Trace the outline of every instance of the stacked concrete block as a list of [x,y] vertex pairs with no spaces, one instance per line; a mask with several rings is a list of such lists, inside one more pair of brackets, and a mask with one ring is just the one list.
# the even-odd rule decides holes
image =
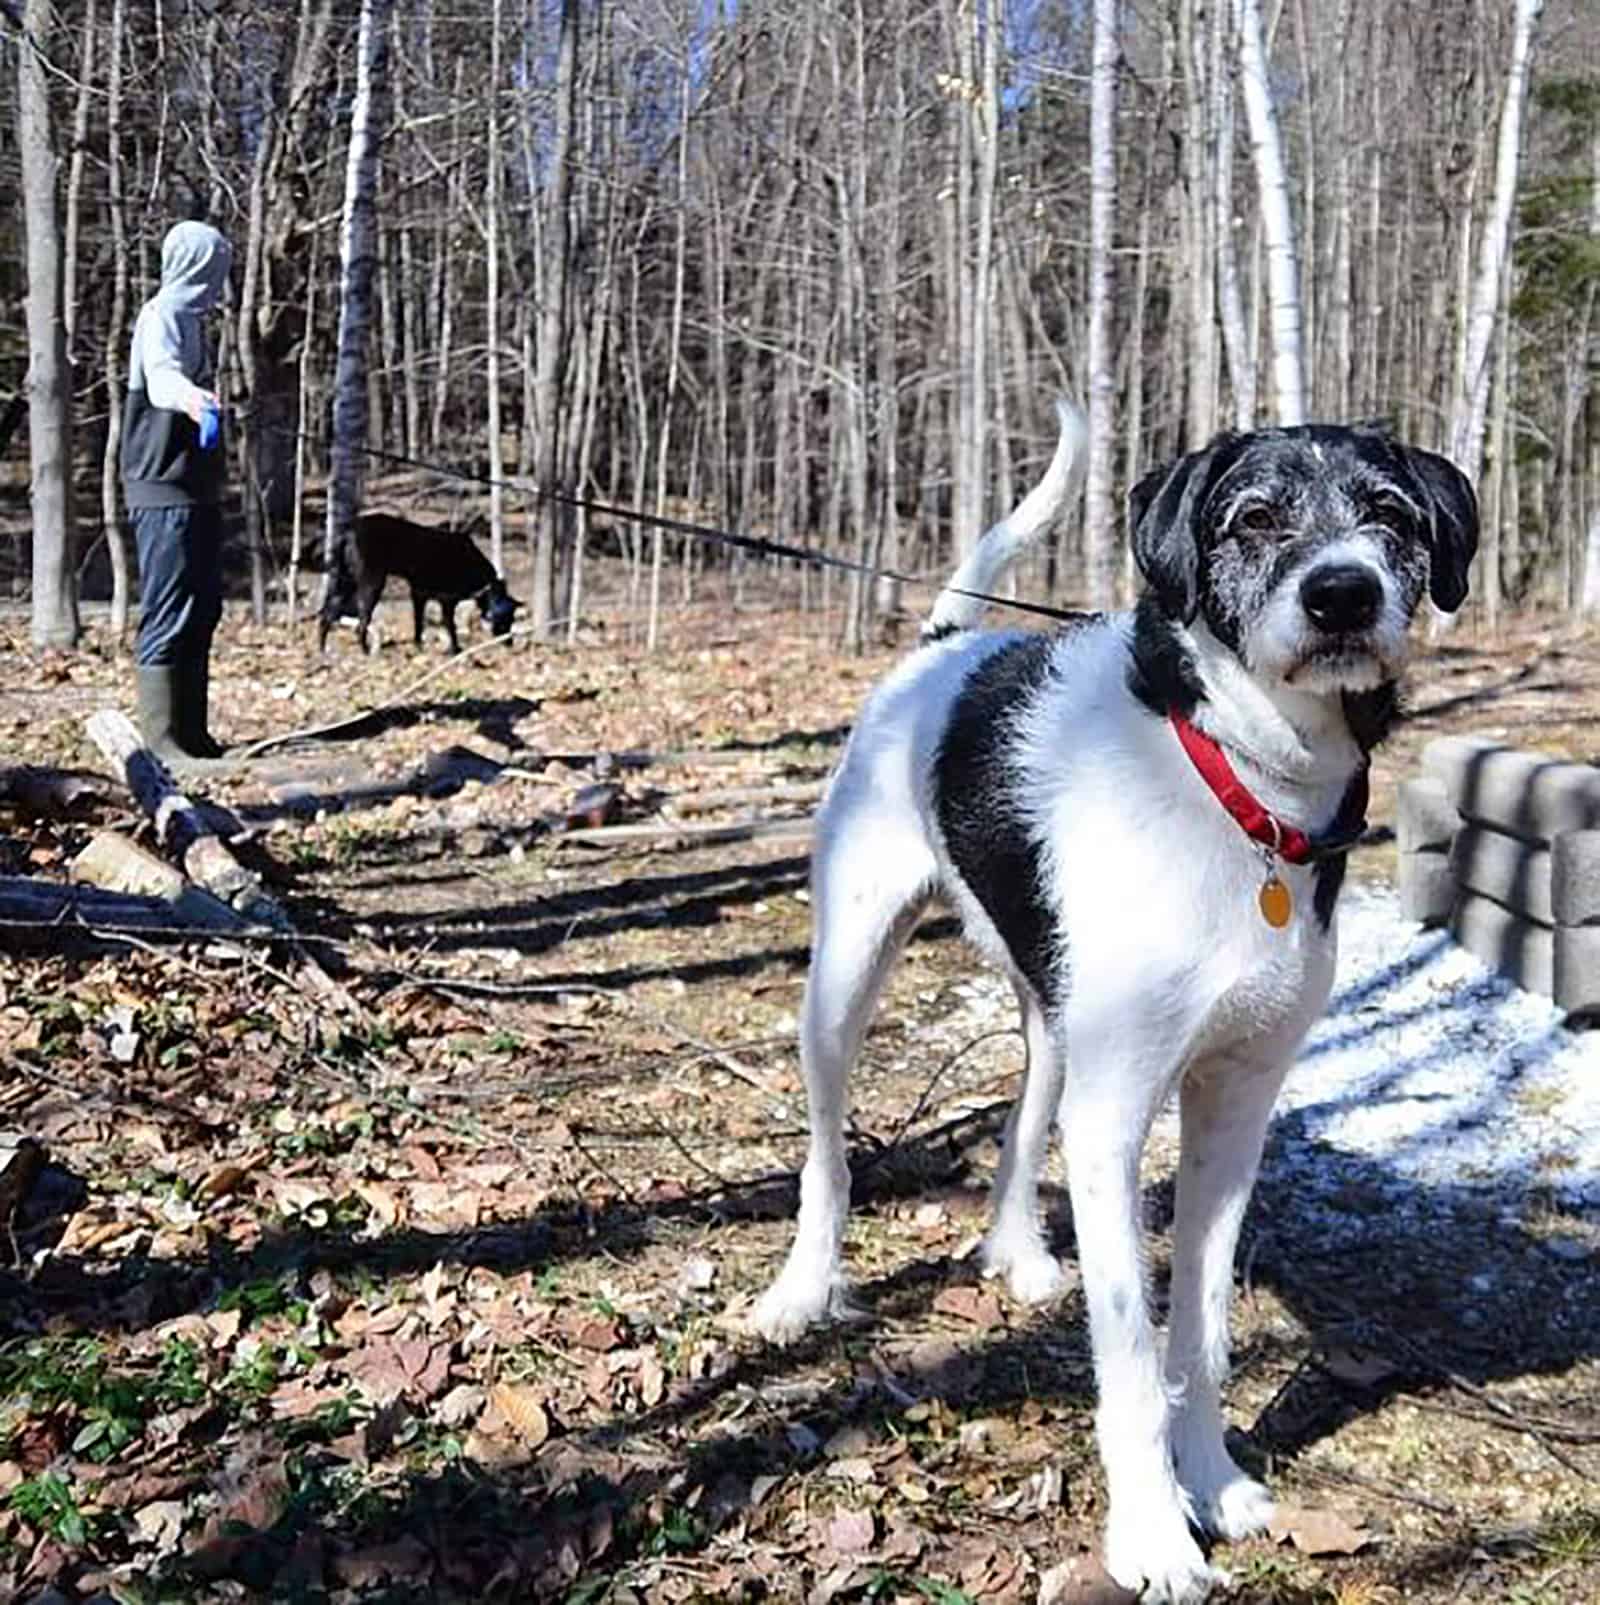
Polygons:
[[1600,768],[1508,748],[1480,738],[1452,737],[1435,740],[1423,752],[1421,779],[1402,783],[1399,804],[1400,889],[1404,910],[1413,918],[1449,926],[1459,942],[1523,986],[1550,995],[1565,1010],[1580,1015],[1600,1014]]
[[1397,804],[1398,885],[1403,913],[1428,925],[1446,925],[1454,911],[1456,887],[1450,864],[1450,848],[1463,822],[1443,784],[1430,778],[1412,778],[1400,783]]

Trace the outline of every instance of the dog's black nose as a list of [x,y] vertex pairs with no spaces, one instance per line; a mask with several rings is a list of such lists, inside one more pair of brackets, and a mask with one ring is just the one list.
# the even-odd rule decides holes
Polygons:
[[1376,619],[1383,603],[1383,591],[1380,579],[1371,569],[1361,564],[1341,563],[1322,566],[1306,575],[1300,588],[1301,603],[1307,616],[1317,629],[1330,634],[1360,631],[1371,626]]

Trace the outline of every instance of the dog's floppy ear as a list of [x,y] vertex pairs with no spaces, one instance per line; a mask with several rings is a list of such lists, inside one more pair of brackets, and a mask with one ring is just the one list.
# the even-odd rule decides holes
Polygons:
[[1445,612],[1455,612],[1468,595],[1468,569],[1478,546],[1479,520],[1477,499],[1469,479],[1446,457],[1418,448],[1405,448],[1406,465],[1425,491],[1430,511],[1428,534],[1429,559],[1429,593],[1435,605]]
[[1140,571],[1153,590],[1165,614],[1186,624],[1192,621],[1198,608],[1199,516],[1206,495],[1223,465],[1220,460],[1234,437],[1225,435],[1206,448],[1146,475],[1128,492],[1128,521],[1133,552]]

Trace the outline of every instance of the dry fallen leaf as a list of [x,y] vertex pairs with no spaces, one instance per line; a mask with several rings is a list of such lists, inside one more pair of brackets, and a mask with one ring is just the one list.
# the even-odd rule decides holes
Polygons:
[[1129,1605],[1137,1599],[1136,1595],[1120,1587],[1093,1556],[1080,1555],[1051,1567],[1041,1575],[1036,1605]]
[[941,1290],[932,1301],[932,1308],[937,1312],[960,1319],[986,1330],[1003,1325],[1003,1314],[998,1297],[987,1289],[970,1286],[953,1286]]
[[871,1548],[875,1535],[875,1521],[871,1512],[863,1510],[840,1510],[828,1521],[826,1529],[826,1542],[833,1551],[840,1554],[860,1554]]
[[352,1190],[368,1207],[373,1225],[383,1230],[393,1229],[402,1220],[404,1212],[404,1202],[394,1190],[375,1181],[360,1180],[354,1182]]
[[161,1500],[149,1504],[133,1512],[132,1518],[140,1540],[163,1551],[172,1547],[182,1534],[185,1506],[182,1500]]
[[550,1419],[542,1399],[529,1388],[503,1383],[490,1388],[489,1398],[499,1415],[528,1447],[537,1448],[547,1441],[551,1432]]
[[641,1400],[645,1407],[653,1408],[661,1403],[666,1390],[666,1372],[654,1354],[647,1354],[641,1364],[638,1375],[638,1387]]
[[1337,1512],[1312,1510],[1280,1505],[1266,1532],[1275,1542],[1291,1544],[1306,1556],[1353,1555],[1374,1541],[1371,1532],[1347,1520]]

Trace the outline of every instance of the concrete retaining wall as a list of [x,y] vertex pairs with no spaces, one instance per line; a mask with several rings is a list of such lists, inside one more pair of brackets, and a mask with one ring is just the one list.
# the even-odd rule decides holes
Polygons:
[[1398,804],[1399,885],[1402,907],[1409,916],[1430,924],[1448,925],[1458,941],[1524,987],[1550,995],[1569,1013],[1600,1017],[1600,768],[1567,762],[1472,737],[1444,737],[1429,744],[1422,756],[1422,776],[1401,783]]

